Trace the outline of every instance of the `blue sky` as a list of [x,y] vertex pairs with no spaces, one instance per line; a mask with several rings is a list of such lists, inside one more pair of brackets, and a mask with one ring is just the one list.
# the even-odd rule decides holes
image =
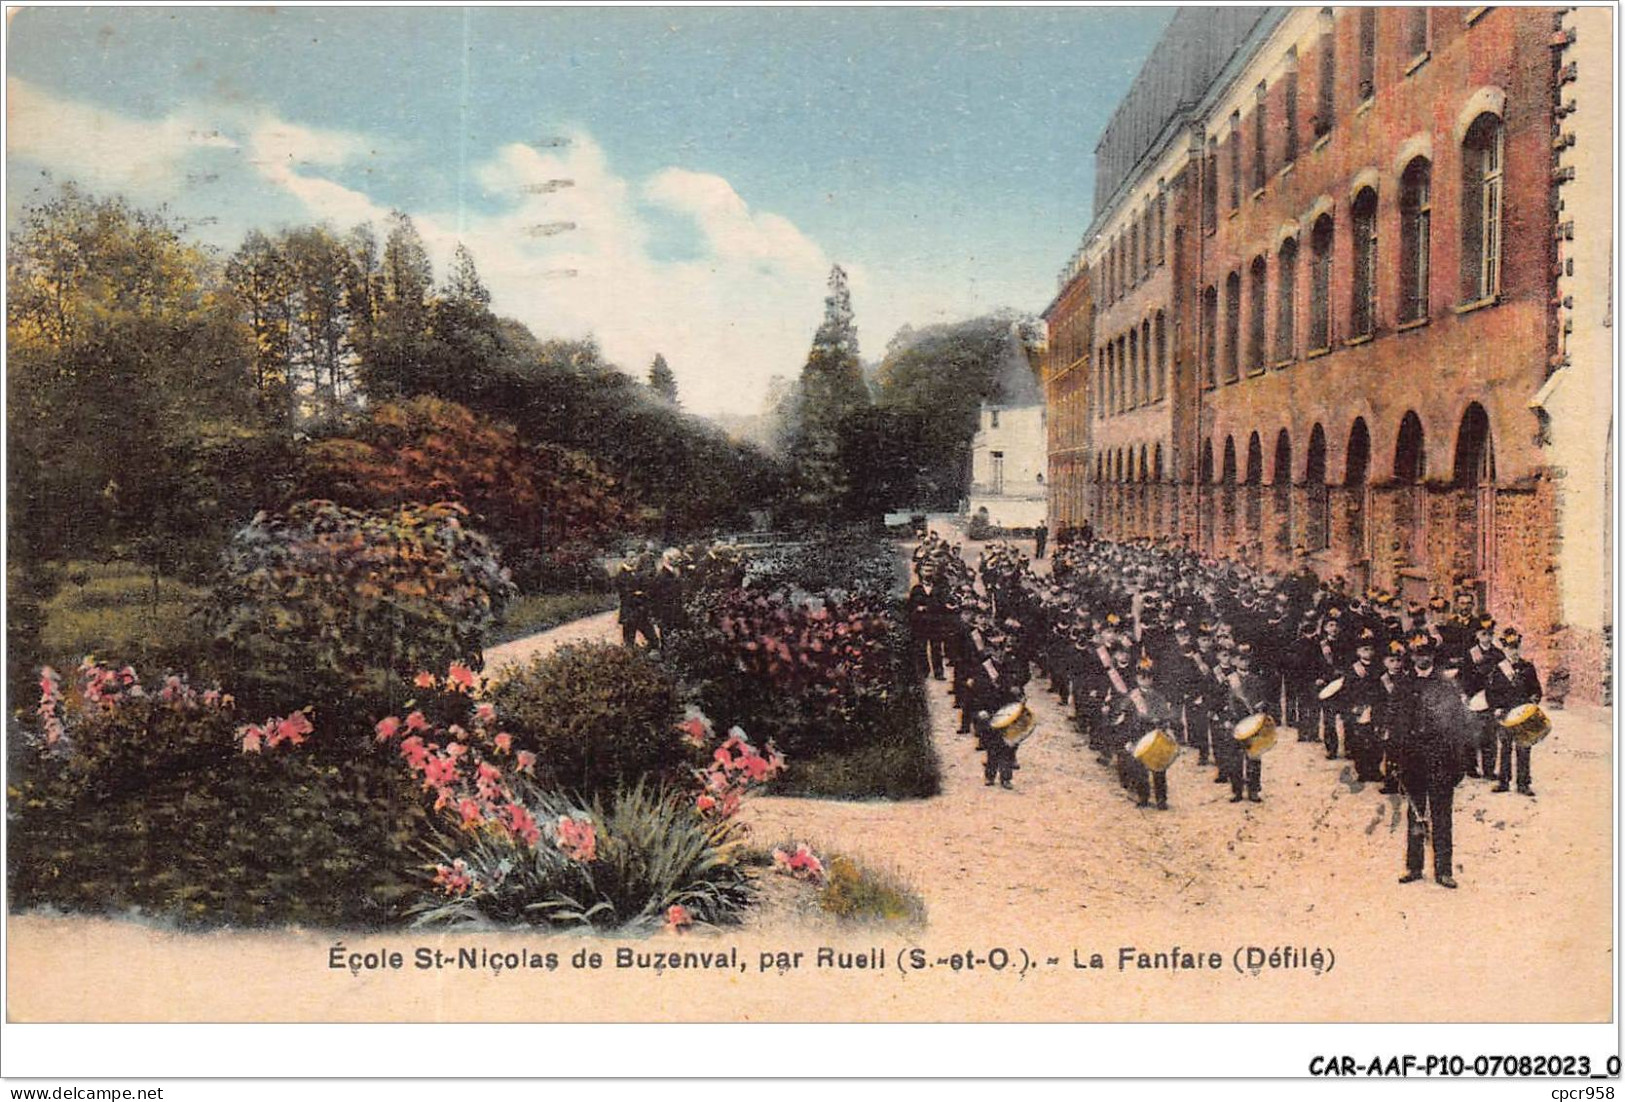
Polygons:
[[8,173],[12,216],[46,172],[145,204],[166,203],[209,241],[229,251],[248,229],[326,221],[341,229],[398,207],[413,215],[441,266],[459,240],[469,244],[494,295],[494,307],[545,335],[595,335],[612,358],[640,374],[657,350],[670,360],[686,405],[698,412],[756,412],[771,375],[796,375],[819,317],[829,264],[849,268],[864,354],[877,358],[893,331],[1007,307],[1038,312],[1088,221],[1094,142],[1173,8],[295,8],[38,8],[13,14],[8,41]]

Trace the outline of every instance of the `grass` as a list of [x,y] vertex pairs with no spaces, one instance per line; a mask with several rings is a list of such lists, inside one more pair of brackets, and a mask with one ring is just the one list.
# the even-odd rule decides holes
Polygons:
[[146,675],[148,667],[182,661],[207,647],[207,630],[201,611],[209,596],[209,590],[160,576],[155,590],[151,573],[136,563],[68,563],[60,589],[44,605],[44,624],[40,640],[41,649],[51,662],[71,666],[88,653],[132,663]]
[[[874,867],[846,854],[825,851],[817,844],[807,843],[807,847],[824,863],[824,876],[812,897],[803,905],[846,924],[863,925],[874,924],[923,925],[928,917],[925,902],[903,873],[894,869]],[[800,843],[794,839],[758,849],[754,847],[741,859],[744,863],[770,870],[765,875],[783,876],[774,871],[773,853],[776,848],[792,854]]]
[[926,908],[923,900],[899,874],[862,865],[848,856],[836,854],[826,862],[826,878],[817,898],[821,909],[843,921],[858,923],[897,923],[913,925],[923,924],[926,918]]
[[893,695],[883,721],[876,725],[868,742],[852,748],[822,750],[807,756],[790,758],[786,772],[769,790],[773,795],[841,799],[913,799],[933,797],[941,791],[940,768],[932,741],[922,687],[909,671],[899,671],[905,681]]
[[546,630],[574,620],[614,609],[617,605],[617,596],[609,592],[574,591],[569,592],[525,595],[510,603],[501,622],[486,641],[488,648]]

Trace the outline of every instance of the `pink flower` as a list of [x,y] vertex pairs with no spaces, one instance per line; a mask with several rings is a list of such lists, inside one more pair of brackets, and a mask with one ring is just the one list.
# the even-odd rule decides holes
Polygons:
[[500,754],[504,754],[510,752],[512,748],[512,734],[503,732],[496,735],[494,741],[496,751]]
[[462,818],[461,827],[470,828],[478,825],[483,820],[483,814],[480,806],[474,799],[464,798],[458,802],[457,809]]
[[398,717],[391,715],[378,722],[375,727],[377,741],[383,742],[393,737],[401,727],[401,721]]
[[417,673],[413,680],[414,686],[421,689],[430,689],[435,687],[437,683],[434,675],[425,671]]
[[503,825],[514,835],[521,838],[534,847],[540,841],[540,829],[531,813],[521,805],[510,803],[503,808]]
[[704,747],[706,740],[706,730],[702,719],[695,717],[679,723],[678,728],[682,734],[685,742],[694,747]]
[[429,757],[429,751],[421,737],[414,735],[403,740],[400,745],[400,753],[413,771],[422,771],[426,765]]
[[425,787],[442,787],[450,785],[456,778],[456,766],[455,759],[448,755],[435,755],[428,758],[424,767]]
[[702,793],[696,799],[696,809],[703,814],[712,811],[717,805],[716,801],[712,796]]
[[421,711],[414,711],[407,716],[405,724],[408,730],[415,731],[424,731],[430,729],[430,725],[428,721]]
[[305,736],[313,732],[313,727],[307,715],[302,710],[276,722],[275,732],[269,742],[273,746],[287,740],[296,746],[305,741]]
[[519,772],[534,776],[534,768],[537,758],[535,753],[527,750],[520,750],[517,756],[517,768]]
[[589,819],[576,820],[566,816],[560,816],[557,825],[558,845],[560,850],[573,860],[585,863],[594,860],[596,855],[596,835],[594,823]]
[[471,692],[475,684],[475,675],[472,670],[460,663],[452,662],[448,669],[448,680],[453,688],[459,692]]
[[436,865],[435,885],[440,887],[449,895],[463,895],[478,885],[469,873],[465,861],[460,858],[455,860],[452,866]]
[[688,910],[680,904],[674,904],[666,911],[666,927],[674,932],[680,932],[693,924],[693,919]]
[[467,748],[464,744],[454,741],[447,744],[446,751],[447,755],[453,760],[463,757],[467,752]]
[[502,775],[500,769],[486,762],[481,762],[476,771],[476,788],[483,799],[492,800],[500,793]]
[[489,724],[495,722],[497,715],[494,705],[488,702],[481,702],[475,705],[474,713],[476,722],[482,724]]
[[246,725],[239,728],[237,732],[242,740],[242,753],[260,753],[264,732],[262,728],[254,725]]

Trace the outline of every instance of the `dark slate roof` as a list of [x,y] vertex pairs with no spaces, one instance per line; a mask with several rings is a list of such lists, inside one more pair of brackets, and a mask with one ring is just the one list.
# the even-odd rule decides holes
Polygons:
[[1094,210],[1098,216],[1171,120],[1199,102],[1235,52],[1270,9],[1265,7],[1190,7],[1178,9],[1102,133],[1096,148]]

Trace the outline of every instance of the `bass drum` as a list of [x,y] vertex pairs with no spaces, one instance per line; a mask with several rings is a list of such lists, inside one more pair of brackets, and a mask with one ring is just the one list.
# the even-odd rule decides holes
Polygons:
[[990,719],[990,725],[995,734],[1011,747],[1018,746],[1036,730],[1036,717],[1026,703],[1017,701],[1002,708]]

